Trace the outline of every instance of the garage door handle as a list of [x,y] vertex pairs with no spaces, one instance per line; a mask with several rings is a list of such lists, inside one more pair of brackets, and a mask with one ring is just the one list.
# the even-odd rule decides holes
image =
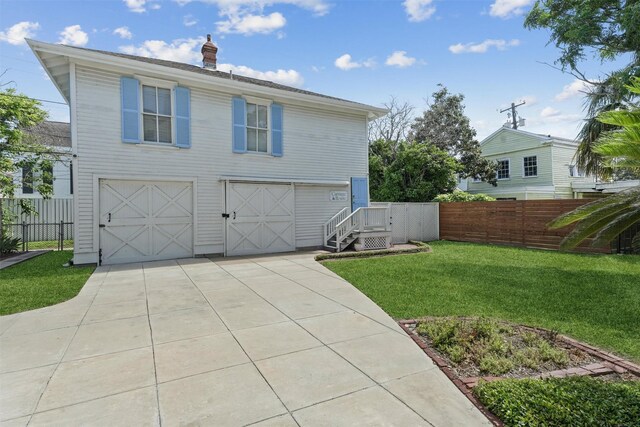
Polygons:
[[233,218],[235,221],[236,217],[236,213],[234,210],[233,214]]

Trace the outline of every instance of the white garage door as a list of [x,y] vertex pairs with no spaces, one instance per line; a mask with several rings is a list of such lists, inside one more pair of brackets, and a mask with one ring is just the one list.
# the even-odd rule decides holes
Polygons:
[[227,256],[270,253],[291,251],[295,250],[295,225],[294,202],[294,185],[235,183],[229,183],[227,187],[227,212],[230,216],[227,220]]
[[110,264],[190,257],[193,255],[193,191],[191,182],[171,182],[120,180],[100,180],[100,247],[102,251],[102,264]]

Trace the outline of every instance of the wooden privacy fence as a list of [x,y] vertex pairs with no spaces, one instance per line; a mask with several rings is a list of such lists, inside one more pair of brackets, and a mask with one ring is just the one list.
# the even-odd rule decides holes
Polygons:
[[399,244],[406,243],[410,240],[426,241],[439,240],[439,223],[438,203],[393,203],[375,202],[370,204],[373,207],[390,207],[390,219],[392,235],[392,244]]
[[[446,240],[472,242],[500,244],[558,250],[560,242],[571,230],[572,226],[556,230],[547,230],[547,224],[560,215],[592,201],[584,199],[569,199],[565,200],[544,200],[440,203],[440,239]],[[610,246],[595,248],[591,246],[591,239],[588,239],[575,250],[579,252],[606,253],[612,252]]]

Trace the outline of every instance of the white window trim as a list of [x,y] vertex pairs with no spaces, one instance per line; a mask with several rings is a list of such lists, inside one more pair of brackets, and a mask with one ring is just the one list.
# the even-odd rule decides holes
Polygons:
[[498,178],[498,171],[496,171],[496,179],[499,181],[506,181],[511,179],[511,163],[510,158],[502,158],[496,160],[497,162],[506,161],[508,162],[508,177],[506,178]]
[[[584,173],[580,174],[580,172],[582,172],[577,165],[573,164],[569,164],[569,177],[572,178],[585,178],[586,176]],[[573,175],[573,172],[572,172],[575,168],[576,173],[578,173],[577,175]]]
[[[271,139],[272,127],[271,106],[273,102],[269,100],[265,99],[248,96],[244,96],[246,104],[252,104],[264,106],[267,108],[267,152],[253,151],[248,149],[248,136],[246,132],[249,127],[247,123],[245,126],[245,135],[247,146],[247,148],[244,154],[256,155],[261,156],[267,156],[271,157],[272,148]],[[245,117],[248,113],[248,106],[245,112]],[[256,142],[256,149],[257,147],[257,140]]]
[[[538,172],[537,174],[538,168],[537,155],[532,155],[528,156],[523,156],[522,161],[522,178],[526,179],[531,178],[537,178],[538,176]],[[525,160],[525,158],[529,158],[531,157],[535,157],[536,159],[536,174],[534,175],[526,175]]]
[[[174,89],[178,84],[175,82],[147,77],[135,76],[140,81],[139,90],[140,110],[139,119],[140,139],[141,143],[149,146],[168,147],[176,147],[176,128],[175,93]],[[146,141],[144,138],[144,121],[143,119],[144,113],[143,86],[152,86],[158,88],[168,89],[170,91],[171,103],[171,138],[172,142],[170,144],[161,142],[151,141]]]

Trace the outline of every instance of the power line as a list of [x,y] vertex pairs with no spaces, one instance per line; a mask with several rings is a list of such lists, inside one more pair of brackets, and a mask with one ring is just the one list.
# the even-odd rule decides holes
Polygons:
[[58,104],[67,106],[69,105],[65,102],[54,101],[35,98],[29,97],[25,95],[16,95],[4,93],[0,93],[0,96],[4,96],[18,98],[28,99],[37,101],[41,102],[45,102],[54,104]]

